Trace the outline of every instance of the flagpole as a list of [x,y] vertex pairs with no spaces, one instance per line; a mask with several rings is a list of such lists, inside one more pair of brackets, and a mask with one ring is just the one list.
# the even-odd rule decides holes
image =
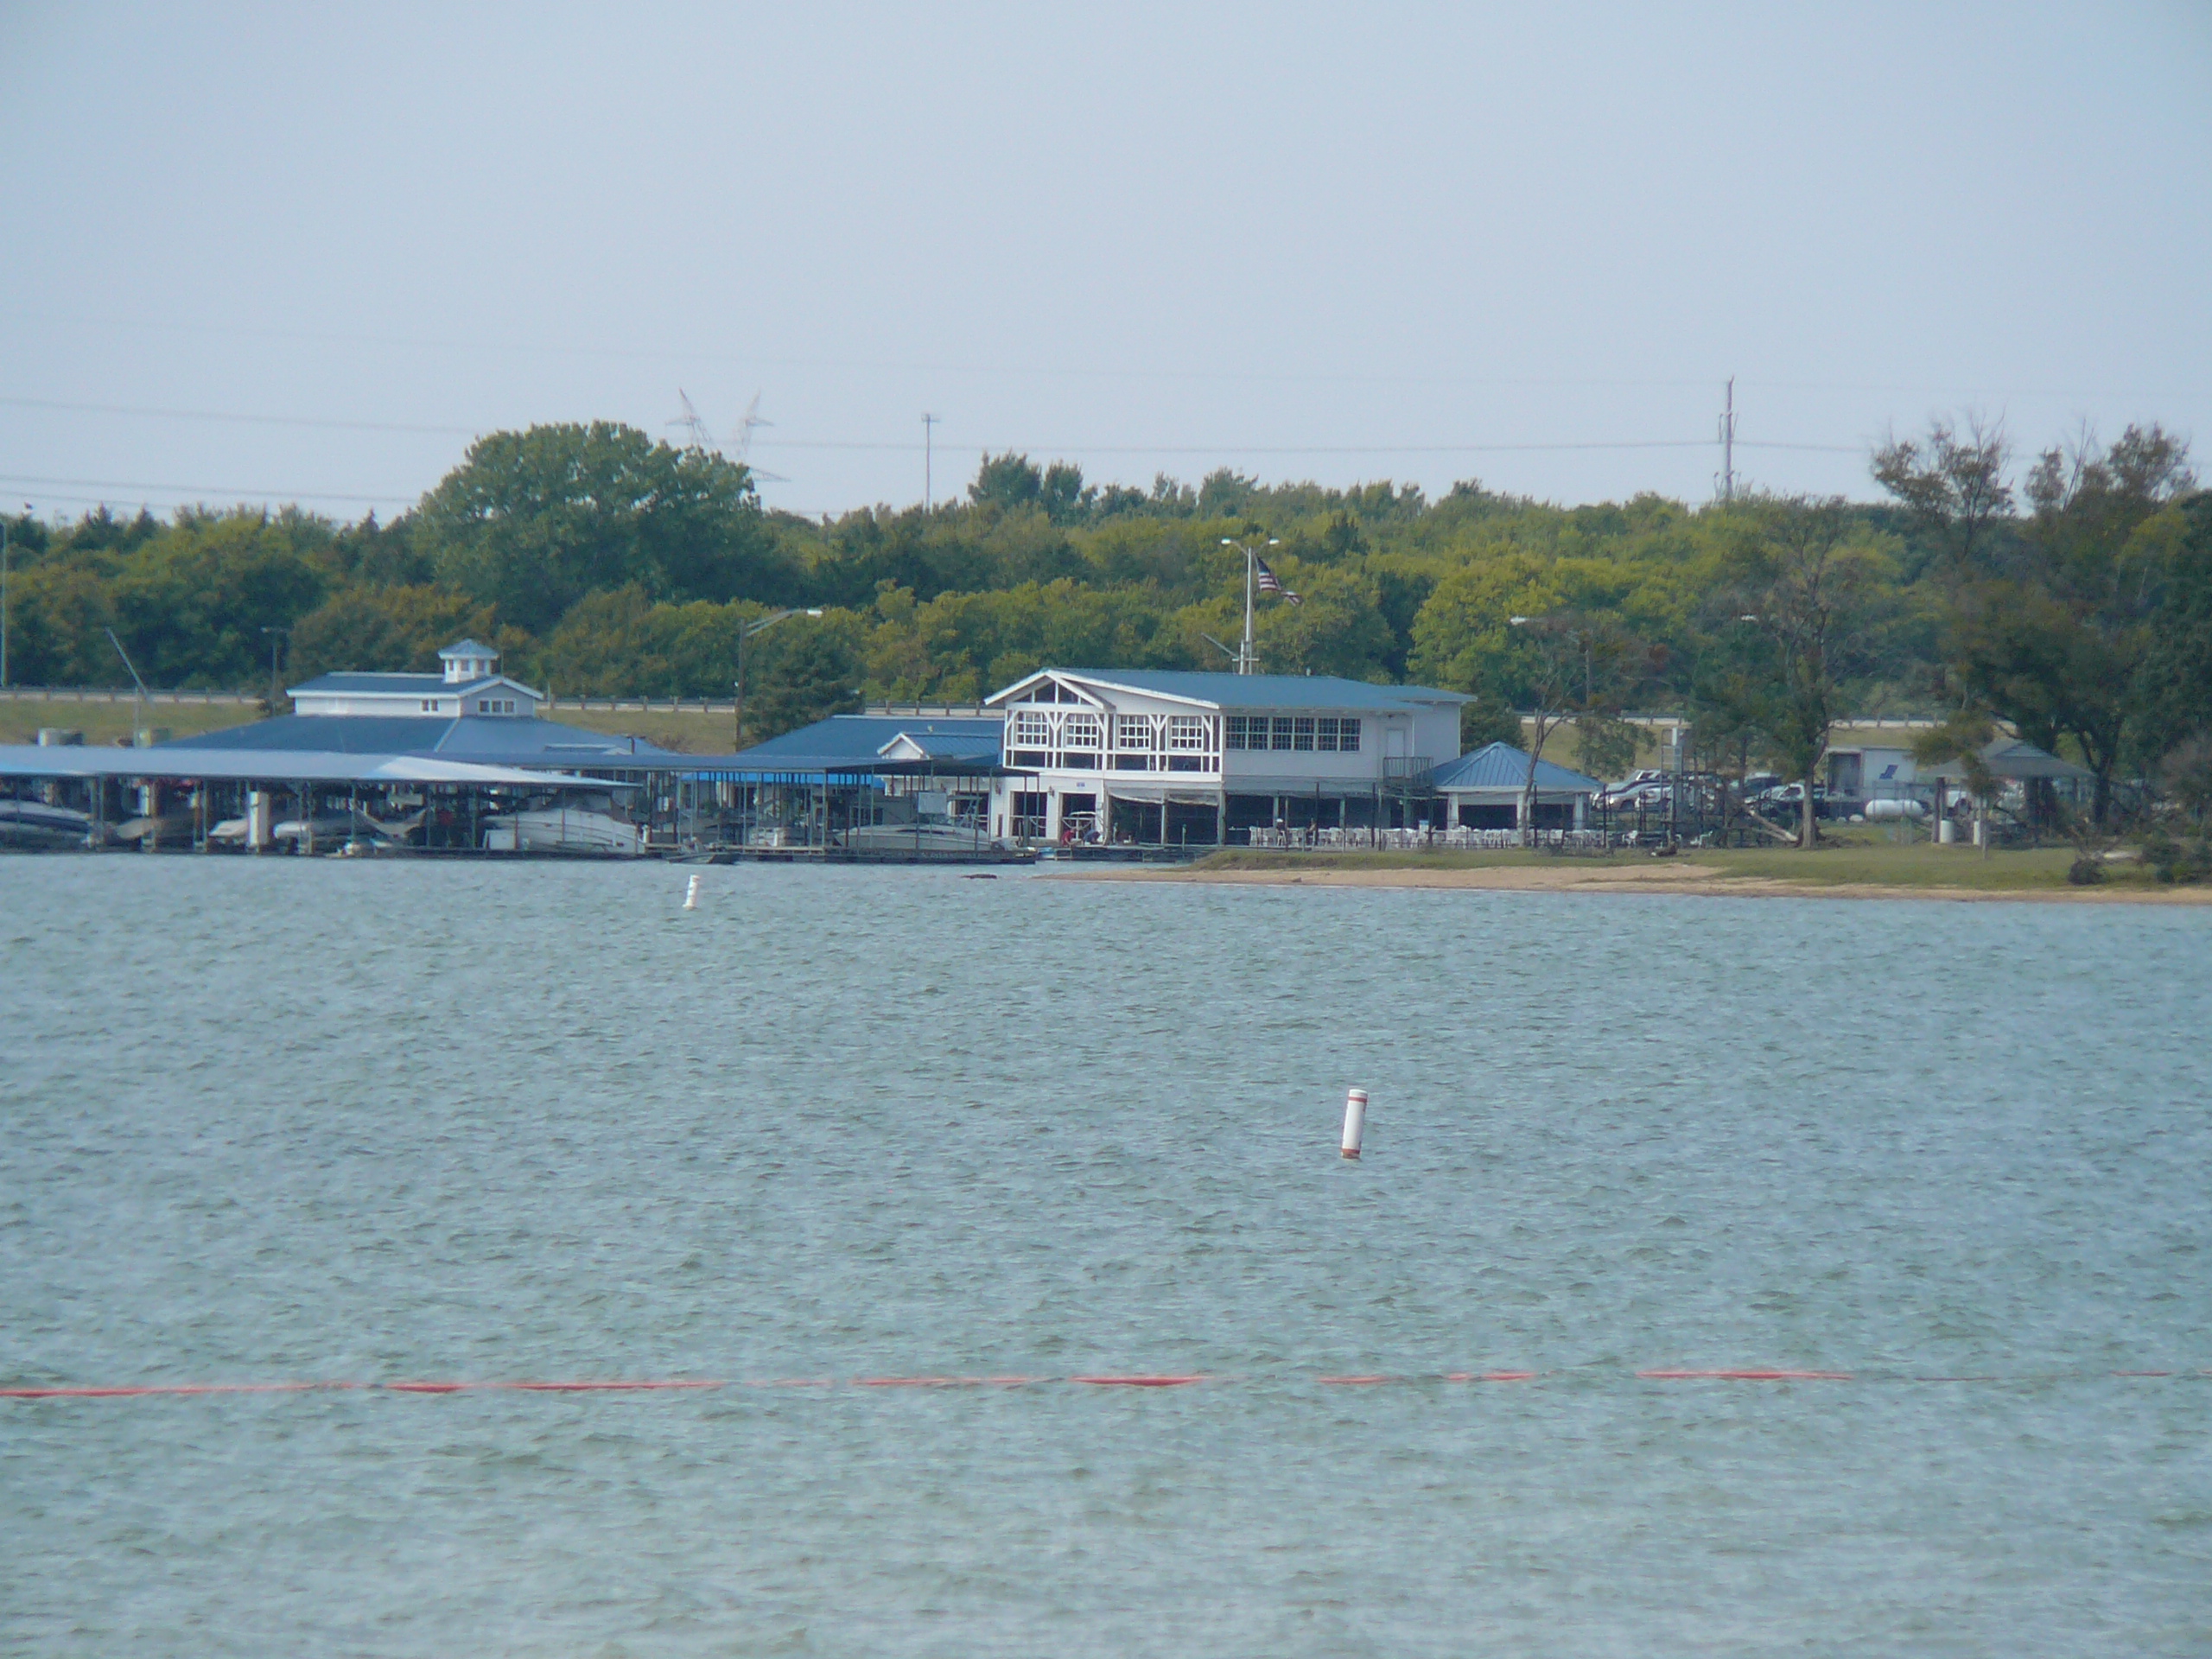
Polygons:
[[[1244,626],[1241,647],[1237,654],[1236,671],[1240,675],[1251,675],[1257,670],[1254,636],[1255,592],[1258,556],[1255,546],[1238,542],[1230,537],[1222,537],[1220,545],[1238,547],[1246,555],[1247,564],[1244,603]],[[1266,544],[1271,547],[1281,545],[1280,538],[1269,537]]]
[[1249,675],[1253,672],[1255,552],[1249,545],[1243,547],[1247,558],[1247,577],[1245,588],[1243,630],[1237,671],[1240,675]]

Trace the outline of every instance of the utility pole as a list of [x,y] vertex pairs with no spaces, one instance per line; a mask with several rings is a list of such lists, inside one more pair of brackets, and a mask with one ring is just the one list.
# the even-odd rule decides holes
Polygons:
[[932,413],[924,412],[920,417],[925,429],[925,516],[931,510],[933,493],[933,428],[941,419]]
[[278,665],[278,656],[281,642],[289,636],[289,629],[264,626],[260,632],[270,637],[271,655],[270,689],[269,702],[270,714],[273,716],[278,713],[277,706],[281,695]]
[[[9,639],[9,613],[8,594],[10,537],[12,524],[11,518],[0,515],[0,690],[5,690],[10,683],[8,652]],[[24,503],[24,513],[29,516],[33,511],[30,503]]]
[[1732,397],[1733,378],[1731,375],[1726,383],[1724,410],[1719,422],[1719,435],[1723,453],[1723,466],[1720,480],[1723,502],[1732,502],[1734,484],[1732,456],[1736,420]]

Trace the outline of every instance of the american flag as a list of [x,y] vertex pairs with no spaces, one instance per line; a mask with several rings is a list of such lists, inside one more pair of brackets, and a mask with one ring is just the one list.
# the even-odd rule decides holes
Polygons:
[[1294,606],[1302,604],[1301,597],[1286,587],[1265,562],[1255,556],[1255,562],[1258,588],[1262,593],[1278,594]]

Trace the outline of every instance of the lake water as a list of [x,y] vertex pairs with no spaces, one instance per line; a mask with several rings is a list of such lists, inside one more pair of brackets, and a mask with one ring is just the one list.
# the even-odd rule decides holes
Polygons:
[[[45,1655],[2202,1654],[2212,1649],[2211,912],[2130,907],[1141,887],[912,870],[711,869],[690,914],[679,868],[114,857],[0,858],[0,1385],[712,1377],[728,1389],[627,1394],[347,1391],[0,1402],[0,1652]],[[864,1388],[864,1376],[1208,1373],[1192,1387]],[[1849,1371],[1851,1381],[1662,1381],[1638,1370],[1754,1368]],[[1335,1155],[1345,1087],[1372,1093],[1366,1160]]]

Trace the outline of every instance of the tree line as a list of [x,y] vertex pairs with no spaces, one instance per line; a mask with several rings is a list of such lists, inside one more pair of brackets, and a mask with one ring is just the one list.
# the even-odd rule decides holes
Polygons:
[[1272,538],[1268,562],[1303,602],[1263,604],[1256,628],[1263,670],[1428,683],[1471,692],[1466,737],[1520,736],[1518,712],[1572,724],[1586,770],[1616,772],[1632,753],[1620,715],[1639,708],[1691,712],[1701,741],[1800,778],[1814,774],[1833,718],[1897,713],[2003,721],[2094,772],[2101,817],[2124,780],[2183,775],[2212,741],[2212,497],[2197,492],[2184,442],[2153,425],[2049,448],[2017,470],[2003,434],[1940,423],[1872,456],[1879,501],[1758,493],[1696,507],[1656,496],[1565,508],[1461,483],[1435,500],[1412,486],[1266,485],[1225,468],[1192,486],[1161,475],[1148,490],[1090,484],[1074,464],[986,454],[963,499],[931,508],[877,506],[818,522],[764,509],[743,465],[613,423],[550,425],[487,435],[417,505],[391,522],[340,523],[298,510],[186,508],[165,520],[97,511],[61,527],[25,518],[11,526],[10,675],[18,683],[114,683],[113,628],[150,684],[266,686],[273,646],[288,682],[336,669],[435,669],[435,650],[466,632],[497,642],[511,672],[559,693],[727,697],[735,677],[738,626],[776,609],[811,607],[748,645],[749,728],[762,735],[871,700],[970,702],[1039,665],[1222,668],[1241,624],[1243,554],[1230,543]]

